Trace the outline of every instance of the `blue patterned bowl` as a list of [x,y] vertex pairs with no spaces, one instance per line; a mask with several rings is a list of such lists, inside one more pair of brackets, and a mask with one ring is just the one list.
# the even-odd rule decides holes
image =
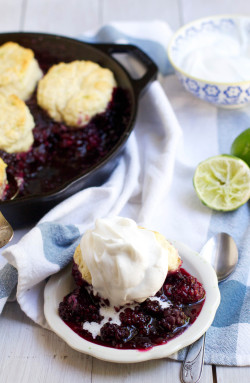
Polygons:
[[207,80],[183,70],[183,63],[188,53],[190,56],[192,51],[193,53],[196,47],[206,49],[206,44],[211,45],[211,40],[215,45],[219,38],[242,39],[243,33],[246,38],[247,50],[250,50],[250,17],[239,16],[235,15],[222,15],[220,16],[214,16],[201,19],[192,22],[179,29],[174,35],[170,42],[168,49],[168,56],[171,63],[174,68],[177,75],[186,90],[195,96],[201,99],[221,107],[230,108],[238,108],[250,102],[250,65],[249,68],[249,80],[229,82],[218,81],[218,73],[215,77],[216,81]]

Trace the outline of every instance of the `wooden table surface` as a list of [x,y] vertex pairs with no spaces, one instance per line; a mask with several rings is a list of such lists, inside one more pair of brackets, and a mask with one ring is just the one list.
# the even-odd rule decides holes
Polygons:
[[[26,317],[16,302],[7,303],[0,318],[0,383],[24,383],[33,382],[48,383],[52,382],[93,383],[113,382],[122,383],[152,383],[179,383],[180,363],[166,359],[134,364],[122,365],[103,362],[75,351],[53,333],[38,326]],[[76,36],[87,30],[97,28],[110,21],[133,20],[146,20],[159,19],[167,22],[174,29],[194,19],[209,15],[227,13],[250,14],[250,2],[243,0],[110,0],[0,0],[0,32],[11,31],[33,31],[55,33],[71,36]],[[200,383],[245,383],[250,382],[250,367],[218,367],[206,365]]]

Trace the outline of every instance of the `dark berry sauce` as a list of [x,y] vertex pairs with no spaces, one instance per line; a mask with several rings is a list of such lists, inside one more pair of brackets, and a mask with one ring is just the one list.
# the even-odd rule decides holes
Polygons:
[[[77,286],[74,291],[67,295],[59,305],[59,315],[64,322],[75,332],[83,338],[89,341],[101,345],[121,349],[137,349],[146,350],[158,345],[165,344],[170,340],[183,333],[197,318],[203,306],[205,299],[205,292],[201,284],[183,268],[167,276],[162,288],[156,294],[156,299],[148,299],[142,303],[130,307],[128,304],[124,309],[116,308],[119,313],[120,325],[107,321],[101,328],[100,333],[94,340],[91,333],[83,328],[84,322],[95,322],[100,323],[103,318],[100,313],[100,308],[105,305],[109,305],[109,302],[93,294],[91,286],[82,280],[81,276],[75,263],[72,269],[72,274],[75,280]],[[169,304],[169,306],[164,308],[160,303],[158,299]]]
[[[57,123],[50,118],[37,104],[35,92],[27,104],[35,120],[35,127],[33,131],[34,138],[34,142],[30,150],[26,152],[10,154],[0,150],[0,156],[7,164],[7,175],[9,184],[6,190],[4,200],[10,199],[19,188],[18,197],[39,194],[53,191],[75,177],[85,174],[91,167],[99,163],[102,159],[114,147],[121,137],[129,122],[131,113],[131,109],[129,97],[126,91],[120,88],[114,89],[112,99],[105,112],[97,115],[86,125],[80,128],[76,129],[71,128],[61,123]],[[46,57],[41,57],[39,62],[45,73],[53,63],[53,60],[49,59],[49,66],[46,62]]]

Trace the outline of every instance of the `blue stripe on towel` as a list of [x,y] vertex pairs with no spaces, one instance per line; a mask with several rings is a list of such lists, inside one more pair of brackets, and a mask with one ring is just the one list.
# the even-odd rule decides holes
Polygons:
[[1,269],[0,270],[0,299],[3,298],[9,297],[14,287],[16,286],[18,278],[18,274],[16,268],[9,264],[7,264]]
[[221,303],[216,313],[215,320],[214,318],[213,325],[215,327],[225,327],[233,325],[231,324],[236,324],[240,322],[241,307],[242,307],[244,301],[244,297],[246,293],[246,286],[241,283],[237,281],[231,280],[232,281],[225,282],[220,285],[221,299]]
[[43,246],[45,257],[52,263],[58,264],[62,268],[68,264],[71,260],[73,256],[75,249],[80,241],[80,233],[78,229],[73,225],[63,225],[52,223],[45,223],[47,222],[37,225],[41,231],[42,236],[43,240]]
[[250,303],[249,305],[250,299],[250,287],[247,287],[246,294],[245,292],[245,297],[242,308],[241,315],[241,323],[250,323]]

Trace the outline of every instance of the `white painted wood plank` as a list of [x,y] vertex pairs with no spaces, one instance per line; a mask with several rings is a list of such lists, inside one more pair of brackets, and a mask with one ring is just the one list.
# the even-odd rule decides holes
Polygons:
[[239,0],[235,1],[231,0],[208,0],[210,1],[204,0],[180,0],[180,3],[182,11],[181,15],[182,19],[182,24],[183,24],[198,18],[203,17],[219,14],[227,14],[231,13],[238,14],[250,14],[250,2],[245,0]]
[[91,383],[92,358],[76,351],[67,346],[67,344],[53,333],[38,326],[28,319],[20,309],[17,303],[8,303],[5,308],[0,318],[0,379],[1,383],[28,383],[33,382],[60,383],[73,381],[75,383]]
[[249,383],[250,381],[250,367],[246,366],[248,367],[217,367],[216,370],[217,379],[217,383],[236,383],[234,382],[243,383]]
[[[93,358],[92,383],[131,383],[129,382],[138,383],[164,383],[168,382],[175,383],[180,382],[180,373],[181,363],[167,359],[155,360],[134,364],[122,364],[106,363]],[[211,366],[204,366],[204,372],[200,383],[213,383],[212,370]]]
[[62,34],[60,35],[76,36],[87,30],[96,28],[100,26],[99,7],[99,0],[84,1],[82,0],[27,0],[26,9],[24,20],[24,31],[35,31]]
[[112,21],[141,21],[152,20],[156,19],[161,20],[168,22],[170,26],[174,29],[178,28],[180,25],[180,19],[179,14],[178,1],[168,0],[110,0],[102,0],[102,21],[104,24],[108,23]]
[[21,29],[21,25],[22,9],[23,0],[0,0],[0,32],[14,31],[18,31]]

